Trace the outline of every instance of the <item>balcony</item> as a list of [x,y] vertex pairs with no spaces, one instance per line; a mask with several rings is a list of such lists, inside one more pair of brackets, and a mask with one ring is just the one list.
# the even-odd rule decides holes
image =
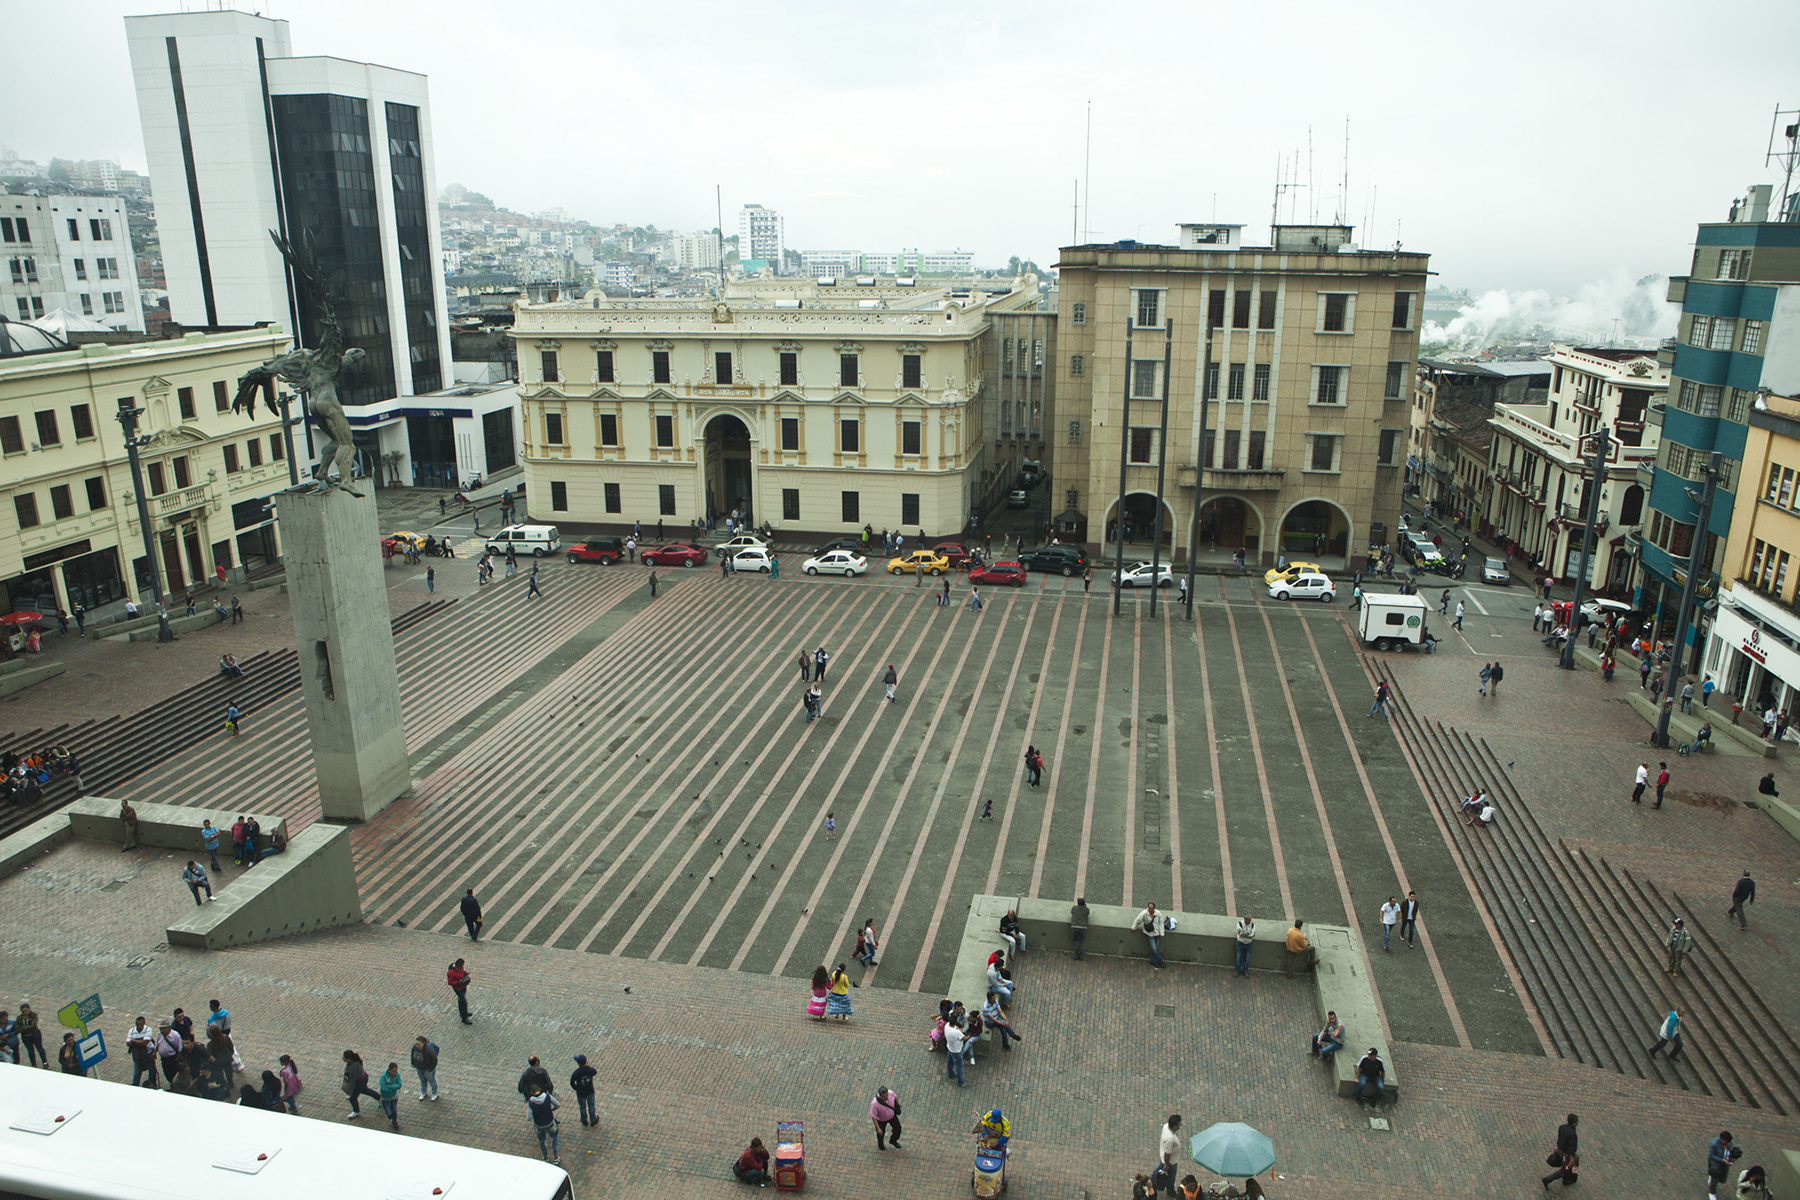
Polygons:
[[1635,481],[1647,490],[1654,484],[1656,469],[1654,460],[1643,460],[1638,463],[1635,470]]
[[[1570,525],[1579,526],[1585,524],[1586,515],[1577,504],[1565,504],[1559,506],[1559,518]],[[1610,519],[1605,513],[1598,515],[1595,528],[1597,534],[1604,534],[1609,527]]]
[[154,497],[149,502],[150,511],[154,517],[166,517],[198,507],[204,506],[208,500],[208,489],[202,485]]
[[[1269,491],[1280,490],[1285,474],[1283,470],[1215,469],[1208,468],[1205,473],[1204,486],[1209,491]],[[1177,466],[1176,471],[1177,487],[1192,489],[1195,485],[1195,468],[1191,466]]]

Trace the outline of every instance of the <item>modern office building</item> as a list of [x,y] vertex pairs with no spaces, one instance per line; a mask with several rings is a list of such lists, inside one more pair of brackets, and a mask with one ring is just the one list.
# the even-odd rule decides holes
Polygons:
[[[1739,505],[1747,502],[1741,484],[1760,496],[1764,480],[1743,476],[1750,415],[1759,389],[1770,388],[1787,395],[1800,391],[1800,192],[1771,214],[1771,188],[1758,184],[1730,206],[1727,221],[1699,225],[1690,274],[1670,278],[1669,299],[1683,306],[1677,336],[1664,353],[1670,375],[1667,404],[1650,418],[1662,422],[1660,444],[1653,472],[1645,471],[1649,504],[1641,532],[1631,536],[1644,568],[1637,603],[1671,622],[1684,588],[1698,520],[1700,481],[1712,453],[1721,454],[1721,471],[1706,533],[1710,540],[1698,595],[1710,597],[1726,565],[1720,557]],[[1690,629],[1690,649],[1705,644],[1705,613]]]
[[341,381],[340,390],[366,469],[386,454],[401,453],[406,483],[455,482],[458,434],[478,435],[410,400],[452,384],[427,79],[414,72],[327,56],[294,56],[287,22],[236,11],[206,11],[125,18],[174,321],[197,327],[236,327],[274,320],[298,331],[302,345],[316,345],[321,331],[312,291],[291,274],[269,236],[271,230],[315,252],[347,340],[368,356]]
[[145,324],[124,202],[117,196],[16,194],[0,185],[0,256],[6,260],[0,279],[0,314],[21,321],[40,319],[61,310],[97,321],[115,332],[144,332]]
[[784,220],[780,213],[759,204],[745,204],[739,214],[739,231],[738,254],[740,263],[755,260],[767,261],[777,275],[784,270],[785,241]]
[[[1065,247],[1060,254],[1055,426],[1048,441],[1053,489],[1087,520],[1087,540],[1096,551],[1107,539],[1121,507],[1142,555],[1155,518],[1161,464],[1164,555],[1182,561],[1195,522],[1202,550],[1246,548],[1251,562],[1273,563],[1278,553],[1331,566],[1361,563],[1370,545],[1387,542],[1398,518],[1427,254],[1358,250],[1344,226],[1275,226],[1271,246],[1244,246],[1239,225],[1180,226],[1177,245],[1110,244]],[[1208,401],[1204,434],[1200,422],[1202,389]],[[1196,482],[1204,489],[1200,513],[1195,508]],[[1168,398],[1165,445],[1161,401]]]

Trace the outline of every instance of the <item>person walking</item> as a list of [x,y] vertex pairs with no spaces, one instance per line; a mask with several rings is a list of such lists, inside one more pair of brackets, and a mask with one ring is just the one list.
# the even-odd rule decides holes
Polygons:
[[894,666],[891,662],[887,667],[883,680],[886,690],[886,698],[891,704],[895,699],[895,689],[897,682],[897,674]]
[[1024,757],[1024,762],[1027,783],[1034,788],[1039,786],[1043,767],[1043,761],[1041,756],[1034,745],[1028,744]]
[[203,903],[199,895],[203,889],[206,894],[206,902],[211,902],[213,898],[209,880],[205,871],[196,861],[189,859],[181,875],[182,881],[188,886],[197,906]]
[[555,1115],[561,1106],[555,1097],[534,1083],[531,1087],[526,1102],[533,1130],[536,1134],[543,1160],[560,1165],[558,1138],[561,1126]]
[[1178,604],[1186,605],[1189,587],[1187,578],[1184,574],[1179,580],[1178,593]]
[[1445,615],[1448,611],[1448,607],[1451,596],[1451,591],[1447,588],[1442,591],[1440,602],[1440,615]]
[[298,1116],[297,1100],[303,1089],[297,1067],[290,1055],[284,1054],[279,1057],[280,1070],[278,1075],[282,1082],[282,1098],[288,1112]]
[[1491,666],[1489,682],[1489,697],[1497,697],[1499,686],[1504,676],[1504,668],[1497,659]]
[[1691,712],[1691,706],[1695,691],[1695,687],[1691,679],[1684,683],[1679,694],[1679,703],[1680,711],[1687,713]]
[[478,942],[483,922],[482,908],[472,888],[468,888],[460,902],[460,911],[465,923],[469,937],[472,942]]
[[418,1100],[423,1101],[439,1099],[437,1082],[435,1074],[439,1059],[439,1047],[425,1036],[421,1035],[416,1038],[411,1050],[410,1058],[411,1064],[417,1075],[419,1083]]
[[1681,967],[1693,944],[1693,937],[1685,928],[1684,918],[1676,918],[1665,939],[1667,958],[1665,973],[1674,976],[1679,976]]
[[1579,1164],[1578,1153],[1578,1116],[1572,1113],[1567,1115],[1565,1123],[1559,1127],[1554,1151],[1549,1157],[1549,1162],[1555,1169],[1540,1180],[1546,1192],[1550,1184],[1559,1180],[1565,1189],[1576,1181]]
[[1368,716],[1373,717],[1379,712],[1385,721],[1389,718],[1387,707],[1390,692],[1387,680],[1383,679],[1378,682],[1374,695],[1374,700]]
[[1640,681],[1640,690],[1648,687],[1651,668],[1651,655],[1649,649],[1640,647],[1639,651],[1640,657],[1639,665]]
[[857,957],[869,967],[877,967],[878,963],[874,956],[879,946],[880,940],[875,929],[873,917],[866,919],[865,924],[858,936],[858,944],[866,948],[866,955],[860,953]]
[[595,1082],[597,1070],[589,1065],[586,1055],[575,1055],[574,1060],[576,1067],[569,1078],[570,1087],[577,1100],[580,1122],[585,1127],[597,1127],[598,1123],[596,1109]]
[[1173,1197],[1176,1193],[1179,1162],[1183,1147],[1179,1134],[1183,1121],[1181,1114],[1171,1114],[1160,1131],[1158,1139],[1158,1164],[1152,1175],[1153,1193],[1165,1190]]
[[380,1094],[369,1087],[369,1078],[361,1058],[354,1050],[345,1049],[342,1056],[344,1065],[340,1089],[348,1100],[351,1110],[346,1119],[355,1120],[361,1117],[359,1098],[365,1095],[380,1100]]
[[1710,696],[1717,687],[1709,673],[1704,676],[1700,689],[1701,695],[1701,701],[1703,708],[1709,708]]
[[1631,798],[1633,803],[1640,803],[1648,783],[1649,777],[1648,763],[1644,762],[1637,768],[1635,776],[1634,787]]
[[901,1110],[899,1097],[896,1092],[885,1086],[881,1086],[876,1089],[870,1105],[869,1115],[875,1130],[875,1138],[878,1151],[885,1150],[884,1137],[893,1148],[900,1148],[901,1124],[899,1119]]
[[1091,592],[1091,585],[1093,572],[1091,565],[1084,568],[1083,575],[1083,586],[1084,594]]
[[85,638],[85,629],[86,609],[81,603],[77,602],[74,606],[73,613],[77,624],[79,637]]
[[1491,664],[1484,662],[1478,672],[1478,693],[1483,696],[1487,695],[1488,684],[1491,678],[1492,669]]
[[1749,870],[1745,870],[1735,885],[1732,894],[1732,904],[1727,913],[1728,919],[1735,915],[1739,921],[1741,931],[1747,928],[1747,905],[1755,902],[1756,886]]
[[799,667],[801,680],[805,682],[810,682],[813,662],[813,655],[802,648],[797,658],[797,663]]
[[1164,959],[1160,952],[1160,942],[1167,930],[1167,918],[1157,910],[1155,903],[1151,901],[1134,919],[1132,928],[1146,936],[1150,953],[1151,965],[1156,969],[1164,969]]
[[435,593],[435,566],[428,566],[426,578],[428,593]]
[[543,594],[539,585],[539,566],[534,565],[528,581],[528,588],[525,598],[529,599],[534,596],[541,597]]
[[1380,909],[1380,916],[1382,927],[1383,945],[1384,951],[1391,951],[1390,940],[1394,929],[1400,918],[1401,909],[1395,896],[1390,896],[1388,900]]
[[658,575],[653,567],[648,579],[648,584],[650,593],[652,600],[656,597],[658,590]]
[[825,835],[827,841],[835,841],[837,838],[837,829],[834,811],[828,811],[825,818]]
[[1668,1046],[1667,1058],[1672,1062],[1679,1057],[1682,1047],[1681,1020],[1679,1007],[1672,1007],[1668,1014],[1659,1026],[1657,1032],[1657,1040],[1648,1050],[1649,1057],[1654,1058],[1664,1047]]
[[1247,977],[1250,957],[1255,937],[1255,924],[1253,918],[1247,915],[1239,918],[1235,936],[1235,946],[1234,975]]
[[1653,807],[1657,809],[1662,808],[1665,789],[1671,778],[1666,761],[1660,761],[1659,766],[1659,772],[1655,780],[1656,794],[1656,799]]
[[821,645],[815,653],[815,682],[821,685],[825,681],[828,664],[831,656]]
[[221,835],[219,830],[215,827],[209,819],[204,819],[201,832],[204,846],[209,855],[211,870],[216,872],[222,870],[219,862],[217,853]]
[[1084,961],[1084,944],[1089,926],[1089,911],[1085,897],[1079,897],[1071,907],[1070,930],[1075,961]]
[[1709,1200],[1716,1200],[1718,1191],[1725,1183],[1731,1163],[1741,1156],[1742,1150],[1733,1144],[1733,1135],[1728,1131],[1723,1131],[1709,1144],[1707,1158],[1708,1186]]
[[463,1024],[472,1024],[466,995],[471,977],[465,966],[465,960],[459,957],[447,969],[447,984],[455,993],[460,1017]]
[[123,843],[120,852],[126,852],[137,847],[139,817],[135,810],[128,801],[121,801],[119,816],[123,829]]
[[392,1129],[397,1131],[401,1128],[398,1119],[398,1098],[403,1085],[402,1079],[397,1062],[390,1062],[387,1069],[378,1081],[378,1101],[383,1112],[390,1120]]
[[1410,949],[1414,944],[1416,929],[1416,923],[1419,911],[1419,904],[1415,892],[1410,889],[1401,907],[1401,917],[1400,936]]
[[1533,623],[1532,629],[1534,633],[1538,632],[1542,623],[1544,611],[1541,601],[1534,606]]
[[1465,603],[1461,600],[1457,601],[1455,616],[1451,626],[1458,630],[1462,630],[1465,610]]

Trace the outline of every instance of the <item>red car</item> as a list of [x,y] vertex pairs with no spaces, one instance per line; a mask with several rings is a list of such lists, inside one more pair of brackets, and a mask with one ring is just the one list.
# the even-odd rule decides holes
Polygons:
[[570,546],[567,553],[569,563],[596,562],[605,565],[613,565],[626,558],[626,549],[623,539],[615,537],[602,537],[588,539]]
[[968,552],[962,544],[951,542],[944,542],[932,547],[934,553],[947,559],[952,569],[964,569],[968,556]]
[[989,565],[975,568],[970,571],[968,577],[969,582],[974,585],[1023,586],[1027,580],[1027,574],[1017,561],[999,561]]
[[705,548],[692,543],[673,542],[657,548],[641,552],[639,556],[642,562],[649,565],[696,567],[707,561],[708,552]]

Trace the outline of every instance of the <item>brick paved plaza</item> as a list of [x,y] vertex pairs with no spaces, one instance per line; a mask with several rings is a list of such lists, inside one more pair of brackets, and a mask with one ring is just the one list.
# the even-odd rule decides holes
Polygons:
[[[1628,803],[1647,728],[1618,697],[1637,682],[1560,672],[1531,635],[1527,592],[1477,588],[1461,633],[1439,618],[1437,655],[1371,656],[1394,677],[1409,712],[1400,731],[1368,713],[1372,676],[1337,605],[1282,606],[1251,581],[1201,576],[1194,621],[1128,591],[1119,620],[1101,586],[1041,576],[971,612],[960,579],[946,609],[910,580],[779,579],[668,569],[652,602],[643,569],[545,564],[545,598],[525,601],[523,577],[476,591],[470,559],[439,565],[437,597],[458,600],[397,639],[415,789],[352,835],[368,925],[208,955],[167,949],[159,932],[191,902],[163,853],[79,844],[0,884],[7,929],[0,995],[48,1010],[98,989],[121,1030],[131,1014],[226,998],[253,1065],[288,1051],[309,1071],[309,1115],[340,1119],[332,1076],[344,1045],[383,1065],[422,1031],[444,1046],[442,1106],[404,1105],[405,1132],[532,1154],[513,1085],[526,1054],[540,1053],[560,1081],[582,1051],[601,1069],[602,1125],[592,1154],[567,1120],[564,1155],[581,1195],[634,1195],[678,1173],[704,1195],[735,1191],[725,1166],[747,1138],[790,1116],[808,1122],[809,1189],[828,1195],[957,1193],[967,1187],[969,1113],[999,1103],[1016,1123],[1014,1196],[1120,1195],[1152,1161],[1159,1119],[1248,1120],[1276,1140],[1274,1196],[1531,1194],[1563,1112],[1583,1113],[1583,1188],[1596,1196],[1687,1196],[1701,1179],[1706,1140],[1728,1125],[1753,1161],[1796,1138],[1790,1093],[1738,1084],[1755,1063],[1709,1064],[1699,1029],[1682,1072],[1626,1067],[1619,1033],[1577,1054],[1561,1040],[1592,1015],[1535,971],[1530,921],[1572,923],[1596,958],[1623,963],[1605,983],[1622,1031],[1649,1032],[1686,983],[1649,978],[1662,919],[1622,904],[1606,920],[1484,890],[1527,857],[1602,859],[1707,925],[1689,972],[1699,1013],[1718,1015],[1720,1045],[1787,1038],[1800,1014],[1792,953],[1797,846],[1747,800],[1763,770],[1799,787],[1783,763],[1730,752],[1678,763],[1664,810]],[[1303,1054],[1315,1017],[1310,986],[1280,977],[1029,954],[1021,965],[1020,1050],[984,1052],[960,1095],[922,1044],[973,894],[983,892],[1311,920],[1361,929],[1406,1098],[1378,1133]],[[141,706],[205,676],[219,656],[291,645],[283,600],[258,591],[249,624],[193,633],[172,647],[78,644],[68,673],[0,707],[9,730]],[[318,814],[298,697],[249,713],[242,739],[213,737],[111,791],[137,799],[283,813],[300,826]],[[1430,755],[1452,731],[1487,741],[1504,820],[1530,818],[1558,843],[1491,850],[1458,824]],[[857,1017],[845,1028],[804,1019],[805,978],[818,963],[848,961],[857,925],[872,916],[883,937],[879,968],[855,968]],[[885,1081],[905,1099],[906,1151],[876,1155],[865,1118],[869,1091]],[[1378,906],[1411,887],[1423,901],[1421,948],[1381,952]],[[832,652],[823,720],[804,722],[795,655],[822,645]],[[476,1025],[458,1025],[442,966],[470,958]],[[1748,867],[1760,883],[1748,933],[1723,921],[1731,882]],[[424,566],[387,571],[396,614],[425,600]],[[466,885],[483,898],[488,937],[470,948],[454,906]],[[1509,668],[1500,697],[1477,696],[1475,669],[1496,656]],[[1020,764],[1028,742],[1048,760],[1043,788],[1027,787]],[[878,680],[891,661],[901,682],[890,706]]]

